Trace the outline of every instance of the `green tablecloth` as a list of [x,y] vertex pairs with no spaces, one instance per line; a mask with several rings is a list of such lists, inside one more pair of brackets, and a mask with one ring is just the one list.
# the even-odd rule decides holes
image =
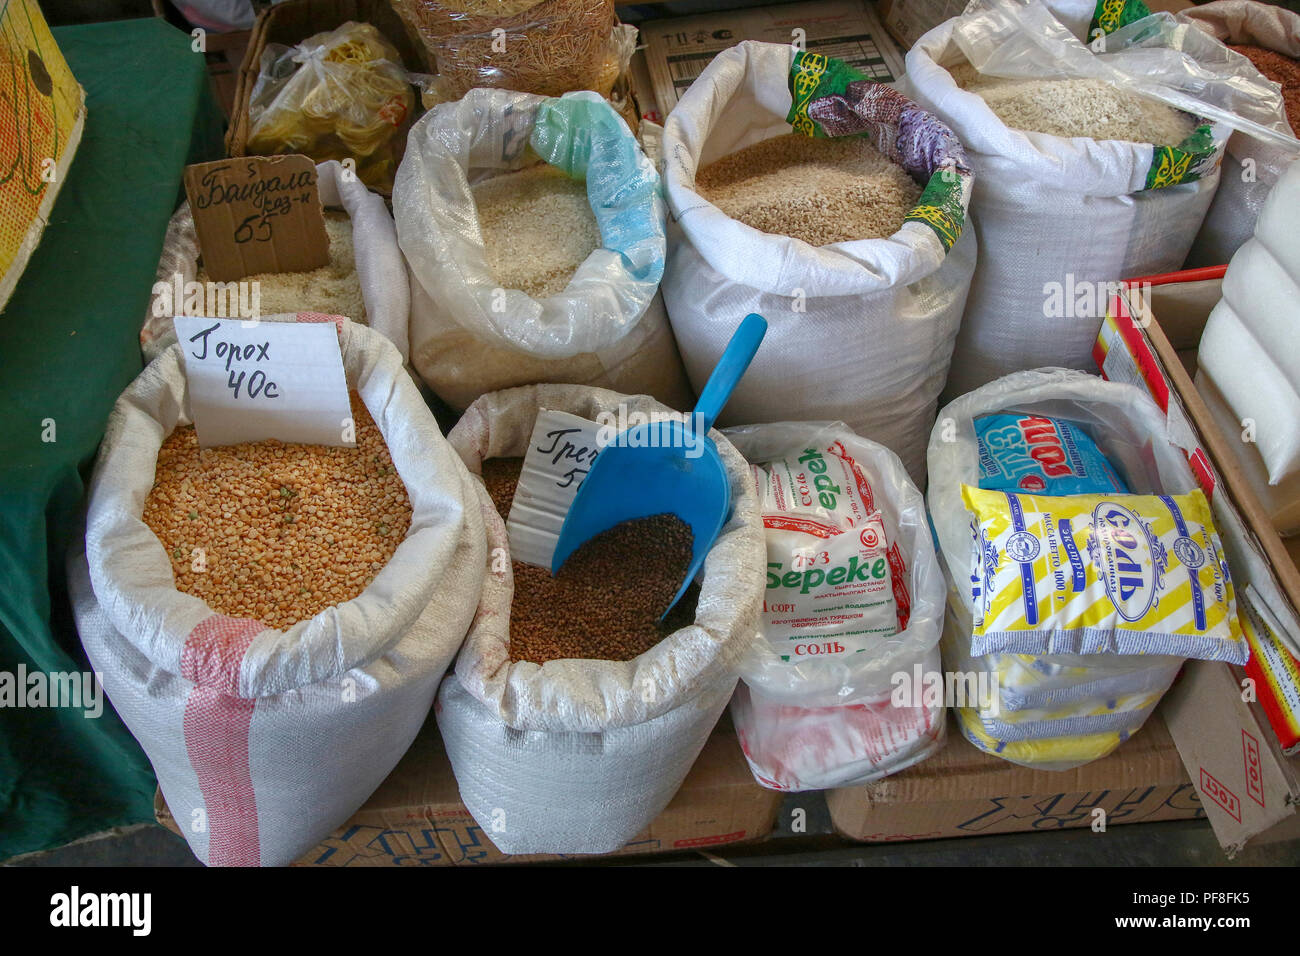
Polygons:
[[[138,339],[168,219],[179,198],[183,166],[221,156],[221,117],[210,93],[203,54],[191,52],[189,37],[156,18],[55,29],[54,36],[88,97],[84,135],[41,242],[0,319],[0,509],[0,671],[84,672],[87,668],[66,601],[63,562],[81,512],[85,483],[113,401],[141,368]],[[97,831],[152,819],[153,774],[143,752],[107,705],[102,717],[88,720],[80,710],[0,708],[0,858],[55,846]],[[53,419],[56,441],[42,441],[43,421]]]

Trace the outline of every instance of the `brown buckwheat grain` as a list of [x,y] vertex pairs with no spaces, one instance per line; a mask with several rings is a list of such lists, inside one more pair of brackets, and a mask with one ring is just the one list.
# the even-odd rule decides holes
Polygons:
[[[699,588],[693,584],[661,624],[658,619],[675,595],[690,563],[694,538],[689,527],[674,515],[662,514],[619,524],[578,548],[554,578],[547,569],[512,561],[514,585],[510,622],[510,658],[543,664],[550,660],[578,658],[624,661],[638,657],[672,632],[693,623]],[[490,495],[503,517],[507,517],[523,459],[515,458],[484,461],[482,473]]]

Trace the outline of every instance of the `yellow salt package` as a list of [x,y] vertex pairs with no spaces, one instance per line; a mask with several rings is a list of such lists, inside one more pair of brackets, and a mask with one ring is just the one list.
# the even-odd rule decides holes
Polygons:
[[1249,653],[1236,613],[1233,587],[1207,499],[1198,489],[1183,495],[1076,495],[1053,497],[988,490],[962,485],[962,499],[972,514],[975,552],[971,584],[974,607],[971,654],[1142,654],[1171,655],[1244,664]]
[[978,749],[1024,766],[1048,770],[1070,769],[1106,756],[1131,736],[1134,731],[1128,730],[1051,738],[1010,741],[999,740],[990,735],[981,724],[978,712],[970,708],[955,708],[959,727],[964,737]]

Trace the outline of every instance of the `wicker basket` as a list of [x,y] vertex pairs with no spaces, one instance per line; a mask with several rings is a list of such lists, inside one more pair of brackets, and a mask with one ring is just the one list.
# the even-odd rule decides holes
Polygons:
[[397,49],[406,68],[412,72],[433,73],[422,44],[414,40],[405,24],[393,9],[389,0],[289,0],[268,8],[258,16],[240,70],[235,91],[234,110],[226,137],[226,149],[229,156],[246,156],[249,131],[249,107],[251,95],[259,74],[262,55],[268,42],[292,46],[317,33],[334,29],[348,21],[367,22],[376,27]]

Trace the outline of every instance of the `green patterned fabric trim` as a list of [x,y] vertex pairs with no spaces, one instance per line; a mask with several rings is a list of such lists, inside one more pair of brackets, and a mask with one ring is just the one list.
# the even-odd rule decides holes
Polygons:
[[904,218],[904,222],[916,222],[930,227],[936,234],[946,252],[950,250],[962,233],[965,214],[963,203],[964,187],[961,177],[946,171],[934,173],[927,184],[917,204]]
[[869,139],[883,154],[903,167],[914,179],[927,183],[917,203],[903,220],[922,224],[934,231],[946,254],[962,234],[973,180],[963,147],[947,126],[890,87],[872,81],[843,61],[800,50],[794,55],[789,78],[792,103],[786,119],[797,133],[811,137],[861,136]]
[[1156,189],[1197,180],[1212,168],[1217,156],[1212,127],[1209,121],[1200,120],[1192,133],[1177,146],[1155,146],[1146,181],[1145,189]]
[[809,103],[821,96],[844,93],[850,83],[865,79],[864,75],[842,61],[819,54],[800,51],[795,55],[791,68],[790,83],[792,103],[787,119],[796,132],[812,137],[827,137],[826,133],[817,122],[809,117],[807,111]]
[[1151,15],[1151,11],[1142,0],[1098,0],[1088,32],[1088,39],[1091,40],[1098,28],[1105,34],[1110,34],[1132,22]]

